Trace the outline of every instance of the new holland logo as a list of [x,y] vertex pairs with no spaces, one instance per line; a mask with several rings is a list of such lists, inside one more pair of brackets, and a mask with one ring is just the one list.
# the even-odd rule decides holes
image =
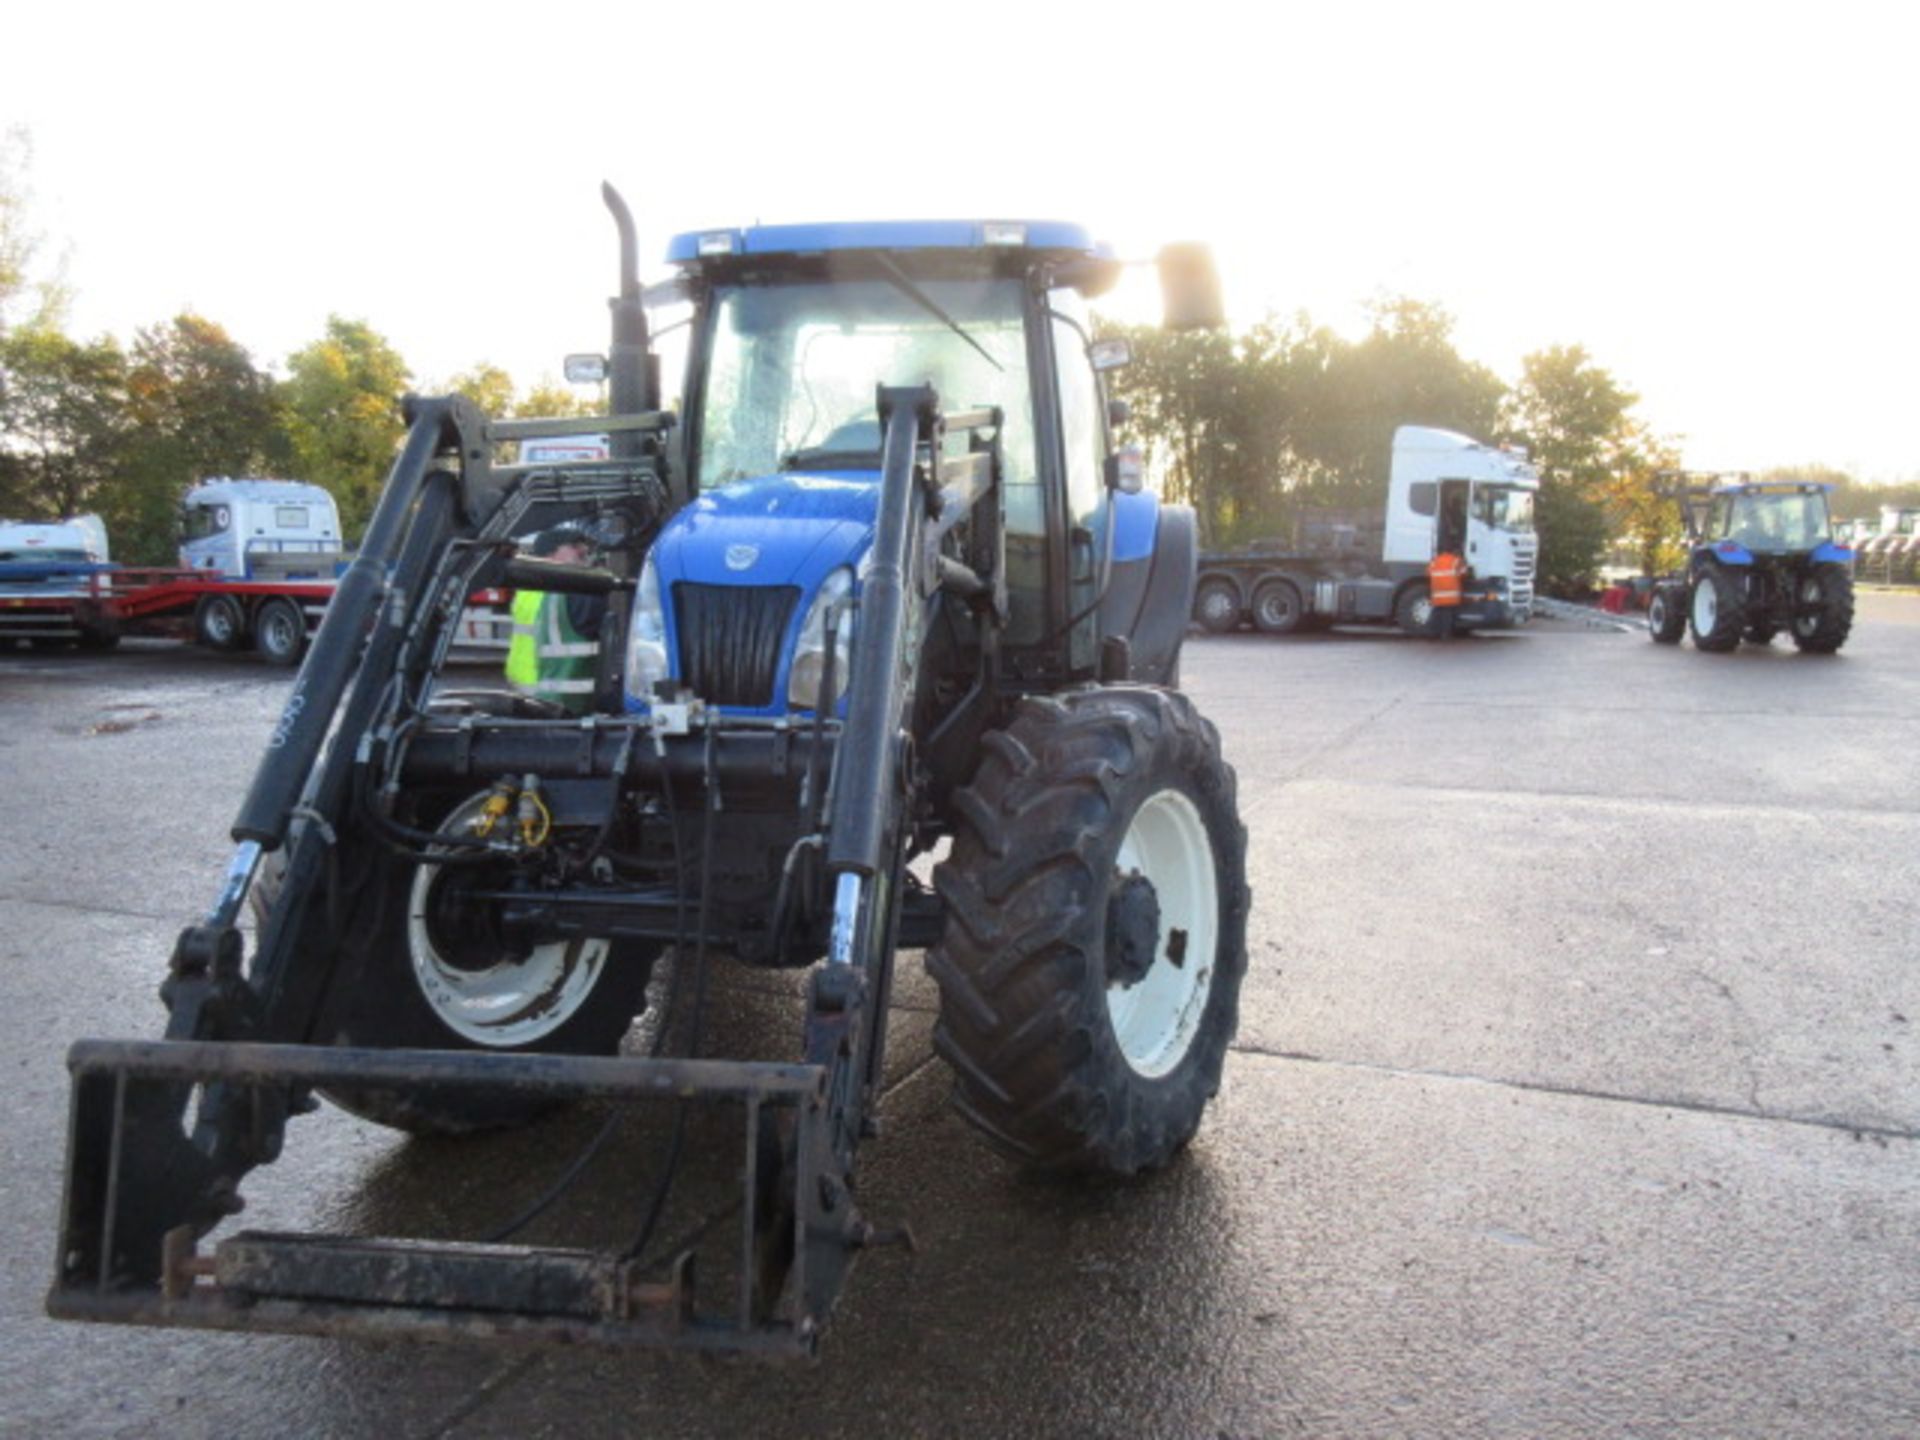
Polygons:
[[756,562],[760,553],[757,546],[745,544],[728,545],[723,558],[728,569],[735,571],[743,571],[752,567]]

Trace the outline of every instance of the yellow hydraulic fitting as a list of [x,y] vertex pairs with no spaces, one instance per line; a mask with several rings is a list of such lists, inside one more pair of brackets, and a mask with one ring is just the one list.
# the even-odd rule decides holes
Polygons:
[[472,827],[475,836],[483,839],[489,837],[498,823],[507,816],[514,803],[516,787],[511,780],[502,779],[495,782],[482,810],[473,820]]
[[552,830],[551,814],[540,793],[538,777],[529,773],[525,778],[518,799],[518,824],[520,840],[529,848],[537,848],[545,842]]

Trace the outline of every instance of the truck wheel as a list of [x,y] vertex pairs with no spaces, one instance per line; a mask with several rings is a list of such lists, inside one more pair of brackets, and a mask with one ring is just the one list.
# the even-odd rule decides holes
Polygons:
[[1672,587],[1662,585],[1655,587],[1650,598],[1647,613],[1648,633],[1654,642],[1662,644],[1677,644],[1683,636],[1686,625],[1685,606]]
[[281,666],[291,666],[298,663],[306,644],[306,618],[297,604],[283,597],[275,597],[263,603],[256,616],[254,630],[254,646],[267,662]]
[[203,597],[196,608],[194,619],[195,635],[201,644],[216,651],[229,652],[242,648],[247,639],[244,611],[236,599],[226,594]]
[[1814,566],[1796,585],[1792,632],[1795,645],[1803,652],[1829,654],[1839,650],[1849,635],[1854,613],[1854,591],[1852,578],[1846,567],[1837,563],[1823,563]]
[[955,1107],[998,1148],[1034,1166],[1122,1174],[1163,1165],[1190,1139],[1219,1083],[1225,1052],[1236,1028],[1249,896],[1245,878],[1246,833],[1236,810],[1234,773],[1221,759],[1217,733],[1181,694],[1128,685],[1023,701],[1009,727],[984,738],[984,758],[970,785],[957,794],[954,850],[934,876],[948,912],[945,933],[926,961],[942,997],[934,1047],[955,1071]]
[[1196,593],[1193,616],[1203,628],[1212,633],[1227,633],[1237,628],[1242,613],[1238,594],[1232,583],[1215,579],[1202,582]]
[[1428,636],[1433,633],[1434,609],[1426,582],[1415,582],[1402,591],[1395,602],[1394,619],[1405,634],[1416,636]]
[[[381,892],[356,1001],[349,1009],[334,1043],[365,1047],[481,1050],[503,1053],[616,1054],[635,1017],[646,1008],[646,988],[660,947],[644,942],[579,937],[532,946],[521,954],[496,931],[492,905],[462,899],[476,888],[494,888],[504,883],[506,865],[448,866],[400,863],[372,888]],[[329,1089],[325,1094],[335,1105],[368,1121],[417,1135],[453,1135],[525,1124],[556,1104],[539,1096],[422,1090]],[[285,860],[271,856],[250,896],[257,927],[263,929],[279,888]],[[454,808],[438,828],[445,833],[469,824],[488,798],[483,791]]]
[[104,627],[83,629],[78,639],[79,648],[84,651],[95,652],[108,652],[117,648],[121,640],[120,632],[110,627]]
[[1254,594],[1252,609],[1255,626],[1264,633],[1278,635],[1290,634],[1299,629],[1304,613],[1302,599],[1296,587],[1286,579],[1273,579],[1261,584]]
[[1737,648],[1743,627],[1743,607],[1737,582],[1718,566],[1709,566],[1701,571],[1694,580],[1689,605],[1689,616],[1695,646],[1702,651],[1723,652]]

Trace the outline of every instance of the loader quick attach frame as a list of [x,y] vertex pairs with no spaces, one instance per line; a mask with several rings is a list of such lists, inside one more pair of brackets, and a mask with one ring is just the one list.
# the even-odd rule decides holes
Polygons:
[[[703,730],[645,714],[589,716],[562,722],[428,715],[426,699],[472,577],[537,506],[604,502],[652,509],[648,539],[676,497],[663,443],[674,417],[654,412],[564,423],[616,433],[615,459],[509,472],[491,466],[493,443],[525,431],[525,421],[490,425],[461,399],[409,400],[410,431],[365,536],[304,663],[232,833],[239,845],[211,915],[181,935],[162,991],[171,1019],[163,1041],[81,1041],[73,1046],[69,1148],[52,1316],[120,1323],[375,1337],[565,1340],[772,1353],[811,1352],[858,1249],[896,1238],[866,1223],[853,1201],[854,1151],[873,1123],[916,773],[907,726],[926,601],[940,587],[966,597],[983,617],[980,672],[970,699],[991,699],[998,628],[1007,613],[997,412],[941,417],[931,389],[879,392],[884,448],[876,533],[861,592],[845,718],[801,722],[779,744],[813,748],[830,782],[822,847],[832,908],[828,958],[813,970],[801,1062],[352,1048],[329,1043],[328,1010],[358,979],[355,956],[302,944],[302,929],[376,780],[437,763],[483,778],[491,765],[601,778],[637,790],[710,768],[716,742],[747,754],[770,737],[708,711]],[[630,1252],[452,1241],[213,1231],[242,1210],[241,1178],[279,1156],[289,1118],[316,1108],[314,1090],[425,1087],[611,1102],[728,1102],[744,1109],[738,1277],[724,1305],[702,1306],[689,1251],[658,1264]],[[236,920],[263,854],[285,846],[284,880],[248,964]],[[947,430],[968,433],[970,454],[946,456]],[[943,537],[971,515],[963,559]]]

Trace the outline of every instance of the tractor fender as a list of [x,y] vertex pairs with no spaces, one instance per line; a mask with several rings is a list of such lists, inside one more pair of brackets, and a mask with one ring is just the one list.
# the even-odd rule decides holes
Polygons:
[[1129,678],[1169,685],[1177,673],[1178,654],[1188,626],[1196,584],[1198,549],[1195,513],[1189,506],[1161,504],[1151,493],[1114,495],[1112,560],[1107,588],[1100,606],[1101,637],[1125,636],[1129,643]]

